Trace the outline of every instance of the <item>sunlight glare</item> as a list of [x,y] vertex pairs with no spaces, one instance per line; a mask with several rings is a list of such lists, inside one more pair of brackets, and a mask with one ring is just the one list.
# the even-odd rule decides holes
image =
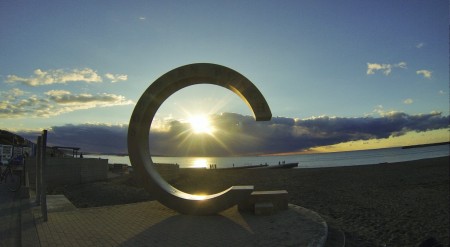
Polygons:
[[190,125],[191,123],[191,128],[194,133],[198,134],[207,133],[205,134],[210,134],[213,132],[213,128],[209,119],[209,118],[204,115],[195,115],[197,116],[192,116],[189,120]]

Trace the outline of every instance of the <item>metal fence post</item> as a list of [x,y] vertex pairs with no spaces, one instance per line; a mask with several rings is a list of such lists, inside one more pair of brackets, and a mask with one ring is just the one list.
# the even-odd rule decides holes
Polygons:
[[47,180],[46,182],[47,177],[47,173],[46,155],[47,135],[47,130],[43,130],[42,137],[42,170],[41,168],[42,176],[42,183],[41,204],[41,209],[43,217],[44,222],[48,221],[47,208],[47,202],[46,197],[47,191]]
[[41,201],[42,179],[41,174],[42,176],[41,170],[42,158],[42,137],[40,136],[38,136],[37,141],[37,149],[36,164],[35,168],[36,176],[36,182],[35,180],[36,186],[36,194],[35,203],[38,205],[40,205]]

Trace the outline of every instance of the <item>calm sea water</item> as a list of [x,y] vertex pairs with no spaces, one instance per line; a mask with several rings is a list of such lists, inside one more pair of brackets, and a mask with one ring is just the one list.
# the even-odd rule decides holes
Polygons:
[[[241,166],[265,164],[272,165],[278,165],[279,162],[291,163],[292,162],[299,162],[299,168],[309,168],[332,167],[343,166],[362,165],[398,162],[448,156],[450,155],[450,145],[442,145],[407,149],[397,148],[392,148],[368,150],[343,152],[308,154],[287,155],[281,156],[256,156],[234,157],[151,157],[155,163],[174,163],[179,164],[181,168],[209,168],[209,164],[215,164],[217,168],[224,168]],[[110,164],[118,163],[131,165],[128,156],[102,155],[85,155],[86,158],[99,158],[108,159]]]

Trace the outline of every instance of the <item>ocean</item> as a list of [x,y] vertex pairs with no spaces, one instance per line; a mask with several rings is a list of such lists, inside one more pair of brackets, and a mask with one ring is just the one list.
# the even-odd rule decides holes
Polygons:
[[[226,157],[152,157],[153,162],[158,163],[168,163],[180,165],[180,168],[208,168],[212,164],[216,165],[216,168],[226,168],[261,164],[276,165],[283,163],[299,162],[298,168],[315,168],[344,166],[363,165],[387,163],[416,160],[430,158],[441,157],[450,155],[450,144],[443,145],[419,147],[404,149],[400,147],[392,148],[366,150],[342,152],[324,153],[287,155],[277,156],[250,156]],[[97,158],[108,159],[108,163],[113,164],[117,163],[131,165],[130,161],[128,156],[106,155],[84,155],[85,158]]]

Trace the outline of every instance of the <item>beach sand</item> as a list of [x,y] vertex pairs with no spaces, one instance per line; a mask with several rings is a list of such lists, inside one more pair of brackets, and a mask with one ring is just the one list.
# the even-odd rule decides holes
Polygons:
[[[287,190],[289,194],[289,202],[315,211],[340,228],[345,234],[347,246],[418,246],[426,240],[430,243],[436,241],[444,246],[449,246],[449,157],[438,158],[397,163],[329,168],[305,169],[237,169],[212,170],[194,169],[181,169],[179,178],[169,183],[184,191],[191,193],[212,193],[221,191],[233,185],[254,185],[256,190]],[[154,199],[129,175],[104,181],[55,189],[55,193],[64,193],[76,207],[89,207],[130,203]]]

